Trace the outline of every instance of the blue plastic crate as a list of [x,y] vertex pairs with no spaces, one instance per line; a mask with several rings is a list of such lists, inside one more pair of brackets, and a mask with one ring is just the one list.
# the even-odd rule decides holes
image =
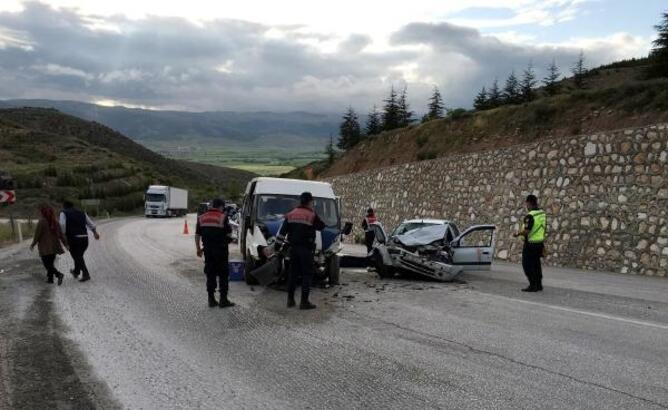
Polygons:
[[229,261],[229,281],[244,281],[244,261]]

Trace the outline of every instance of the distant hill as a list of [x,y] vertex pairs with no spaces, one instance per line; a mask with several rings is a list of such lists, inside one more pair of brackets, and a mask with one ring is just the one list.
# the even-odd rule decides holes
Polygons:
[[[101,210],[117,213],[136,212],[142,208],[145,189],[149,184],[164,184],[188,188],[191,192],[191,206],[205,198],[216,196],[236,197],[247,181],[254,177],[252,173],[228,168],[207,166],[164,158],[131,140],[120,133],[98,123],[83,120],[51,109],[33,108],[0,109],[0,170],[11,174],[16,179],[18,203],[11,208],[20,213],[34,213],[34,208],[39,201],[59,202],[66,198],[77,200],[91,198],[102,199]],[[6,214],[10,209],[0,207],[0,214]]]
[[648,60],[641,59],[619,62],[592,70],[585,76],[585,89],[575,89],[572,78],[566,78],[560,82],[560,93],[553,96],[545,95],[544,90],[538,89],[538,98],[528,103],[507,105],[483,111],[455,110],[445,118],[390,131],[369,137],[348,151],[341,154],[331,165],[325,161],[317,161],[288,173],[283,176],[301,178],[315,178],[346,174],[387,166],[441,157],[457,153],[466,153],[520,144],[542,139],[561,138],[607,130],[664,122],[668,122],[668,79],[645,80],[643,74]]
[[321,150],[330,134],[337,132],[340,116],[336,114],[321,114],[305,112],[231,112],[227,111],[209,112],[162,111],[119,107],[110,107],[74,101],[36,100],[0,100],[0,108],[25,107],[53,108],[65,113],[87,120],[98,122],[118,131],[134,140],[149,145],[166,142],[205,140],[216,140],[232,147],[263,147],[268,144],[273,147],[285,145],[302,150]]

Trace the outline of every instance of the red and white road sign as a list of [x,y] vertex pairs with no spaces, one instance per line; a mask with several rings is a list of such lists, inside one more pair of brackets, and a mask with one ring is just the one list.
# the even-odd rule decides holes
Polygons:
[[15,195],[15,191],[4,190],[0,190],[0,203],[6,202],[7,203],[15,203],[15,199],[16,199]]

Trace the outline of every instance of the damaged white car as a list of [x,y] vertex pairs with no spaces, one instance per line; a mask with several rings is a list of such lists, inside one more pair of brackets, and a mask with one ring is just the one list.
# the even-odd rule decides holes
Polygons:
[[453,222],[445,220],[431,219],[404,220],[388,237],[380,223],[372,224],[375,234],[375,242],[372,250],[368,255],[380,278],[392,277],[395,273],[404,270],[441,281],[452,281],[465,270],[487,270],[491,268],[494,252],[495,233],[496,227],[492,225],[478,225],[472,226],[461,232]]

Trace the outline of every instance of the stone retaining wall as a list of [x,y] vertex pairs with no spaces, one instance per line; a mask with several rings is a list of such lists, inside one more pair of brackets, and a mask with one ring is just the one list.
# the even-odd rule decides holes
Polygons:
[[666,276],[668,269],[668,125],[659,125],[535,143],[504,149],[447,157],[330,178],[336,193],[342,197],[344,220],[354,220],[357,234],[365,209],[370,205],[377,209],[379,218],[389,231],[404,219],[419,217],[447,218],[457,222],[460,229],[472,224],[492,223],[497,225],[496,258],[518,262],[523,242],[510,236],[518,228],[524,214],[523,201],[528,192],[536,194],[548,215],[548,230],[547,234],[548,264],[625,273]]

